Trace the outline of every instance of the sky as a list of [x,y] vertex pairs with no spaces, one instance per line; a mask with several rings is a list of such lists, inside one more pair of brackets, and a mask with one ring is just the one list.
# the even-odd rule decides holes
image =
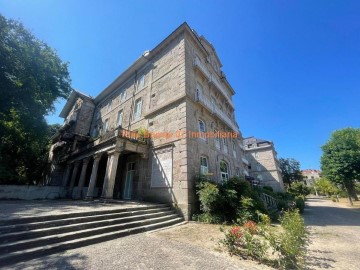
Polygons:
[[[73,88],[95,97],[145,51],[153,48],[181,24],[186,21],[198,34],[203,35],[213,44],[223,65],[222,69],[236,92],[234,98],[236,120],[244,137],[252,136],[273,141],[279,157],[294,158],[300,161],[302,169],[320,169],[321,146],[325,144],[334,130],[349,127],[360,128],[360,1],[326,0],[277,0],[197,1],[173,0],[131,1],[49,0],[0,0],[0,13],[5,17],[20,20],[33,34],[56,50],[61,59],[68,62]],[[57,117],[66,101],[58,101],[55,114],[47,116],[48,123],[62,123],[63,119]]]

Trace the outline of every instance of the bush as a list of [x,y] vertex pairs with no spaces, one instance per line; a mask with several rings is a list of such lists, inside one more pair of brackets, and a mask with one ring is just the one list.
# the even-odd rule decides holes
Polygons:
[[299,212],[302,213],[304,212],[305,205],[305,201],[303,197],[302,196],[298,196],[295,198],[296,208],[299,209]]
[[292,185],[288,188],[287,192],[294,196],[306,196],[310,194],[310,188],[306,186],[307,185],[302,182],[295,182],[291,184]]
[[270,186],[263,186],[263,190],[265,191],[268,191],[273,192],[273,188]]
[[197,184],[197,194],[199,198],[200,204],[200,209],[205,213],[211,213],[215,211],[220,197],[219,196],[219,189],[217,185],[208,181],[201,181],[201,182]]

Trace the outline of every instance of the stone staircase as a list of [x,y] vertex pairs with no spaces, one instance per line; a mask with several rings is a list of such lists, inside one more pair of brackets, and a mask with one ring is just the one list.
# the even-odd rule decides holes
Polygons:
[[0,221],[0,267],[6,265],[21,261],[30,259],[44,255],[97,243],[133,234],[152,230],[180,223],[184,220],[168,206],[161,204],[154,204],[150,205],[109,210],[43,216],[12,219]]

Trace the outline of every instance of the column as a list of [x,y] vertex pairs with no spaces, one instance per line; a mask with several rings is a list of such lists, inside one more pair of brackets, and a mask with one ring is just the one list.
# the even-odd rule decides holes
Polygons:
[[85,180],[87,169],[87,167],[89,163],[89,158],[83,160],[83,164],[82,166],[81,173],[79,181],[78,188],[77,192],[75,196],[75,199],[78,199],[82,197],[82,190],[84,186]]
[[101,198],[106,199],[112,199],[113,197],[113,193],[116,175],[117,167],[120,153],[119,151],[115,151],[111,153],[110,152],[108,158],[107,165],[104,182]]
[[86,199],[90,200],[93,199],[93,195],[94,189],[96,185],[98,168],[101,157],[100,155],[96,155],[95,157],[94,155],[94,160],[91,175],[89,185],[86,197]]
[[74,186],[77,174],[78,174],[79,164],[80,166],[80,161],[75,161],[74,164],[74,166],[71,178],[70,186],[68,192],[68,197],[72,198],[72,193]]
[[67,186],[69,180],[71,169],[72,164],[67,164],[66,167],[65,173],[64,173],[62,182],[62,186],[65,187]]

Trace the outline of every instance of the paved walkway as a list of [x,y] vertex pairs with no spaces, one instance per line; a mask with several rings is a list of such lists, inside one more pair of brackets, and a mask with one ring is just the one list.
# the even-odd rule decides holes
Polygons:
[[56,215],[70,213],[74,213],[90,211],[96,211],[117,209],[135,207],[148,205],[146,202],[126,201],[115,201],[112,203],[105,203],[98,201],[84,201],[80,200],[76,201],[72,200],[49,200],[29,201],[13,200],[15,201],[7,200],[0,200],[0,219],[2,220],[15,218],[43,216],[50,215]]
[[306,224],[310,228],[312,242],[309,247],[309,254],[307,262],[308,269],[329,269],[360,270],[360,210],[338,204],[326,199],[316,198],[312,198],[307,200],[307,206],[304,216]]

